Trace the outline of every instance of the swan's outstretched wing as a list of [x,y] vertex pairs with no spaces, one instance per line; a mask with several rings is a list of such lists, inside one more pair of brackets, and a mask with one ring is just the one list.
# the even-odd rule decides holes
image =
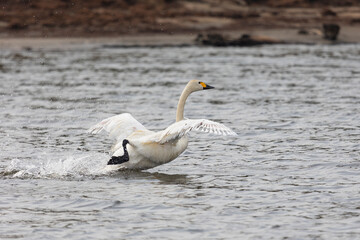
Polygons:
[[224,125],[216,122],[204,119],[187,119],[175,123],[166,128],[155,142],[163,143],[171,141],[180,138],[186,134],[190,131],[194,130],[199,131],[208,132],[220,135],[238,135],[230,129]]
[[123,113],[103,120],[99,123],[95,125],[88,130],[89,133],[96,134],[104,130],[104,131],[108,132],[110,137],[115,139],[118,141],[125,139],[128,136],[134,132],[140,130],[147,130],[144,126],[135,119],[131,114],[127,113]]

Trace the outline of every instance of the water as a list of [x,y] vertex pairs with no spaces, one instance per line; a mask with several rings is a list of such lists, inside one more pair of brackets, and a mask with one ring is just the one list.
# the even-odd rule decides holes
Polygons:
[[[26,50],[0,50],[0,76],[0,239],[281,239],[354,239],[360,237],[360,153],[360,45],[314,46],[280,45],[249,48],[123,48],[113,49],[97,46],[68,49]],[[168,164],[143,172],[104,173],[103,169],[107,162],[112,141],[104,135],[89,135],[85,132],[90,126],[107,117],[128,111],[149,129],[161,130],[173,122],[178,98],[187,81],[194,78],[199,79],[217,88],[210,91],[197,92],[189,97],[184,114],[189,118],[206,118],[223,123],[239,134],[235,137],[220,137],[197,132],[191,133],[189,147],[180,157]]]

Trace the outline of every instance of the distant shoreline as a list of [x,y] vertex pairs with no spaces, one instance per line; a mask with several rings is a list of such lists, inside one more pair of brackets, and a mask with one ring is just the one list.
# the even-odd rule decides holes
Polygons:
[[234,31],[258,29],[307,29],[319,27],[324,23],[334,23],[344,27],[349,26],[360,27],[360,5],[358,0],[349,0],[345,1],[331,0],[327,1],[323,0],[313,1],[304,0],[290,1],[266,0],[257,1],[239,0],[222,0],[220,4],[212,0],[195,1],[183,0],[149,1],[116,1],[112,0],[100,1],[95,0],[81,1],[72,1],[55,0],[51,1],[7,1],[2,4],[0,19],[0,37],[59,37],[63,36],[76,37],[89,37],[116,36],[136,34],[180,34],[188,32],[219,31]]
[[[358,0],[340,1],[336,0],[326,1],[310,1],[306,0],[290,1],[265,0],[259,1],[237,0],[224,0],[219,4],[212,0],[195,1],[181,0],[151,1],[116,1],[112,0],[100,1],[95,0],[81,1],[70,1],[54,0],[52,1],[8,1],[2,5],[0,17],[0,49],[33,48],[66,48],[105,45],[109,47],[136,47],[185,46],[194,45],[198,34],[219,34],[231,42],[244,36],[254,39],[260,39],[258,42],[290,44],[321,44],[360,43],[360,5]],[[340,32],[336,41],[327,40],[323,38],[323,25],[332,24],[340,27]]]
[[[197,33],[178,33],[176,34],[137,34],[116,36],[94,37],[51,37],[47,38],[37,37],[6,37],[0,38],[0,49],[22,49],[27,48],[32,49],[49,48],[64,49],[71,48],[103,46],[108,47],[150,47],[173,46],[188,46],[195,45],[195,38],[197,37]],[[341,28],[338,40],[334,41],[325,40],[324,38],[315,31],[305,35],[299,34],[298,29],[286,29],[282,28],[276,29],[252,29],[240,31],[214,31],[230,37],[238,37],[243,34],[247,34],[258,37],[264,37],[282,42],[282,44],[328,44],[351,43],[360,43],[360,32],[357,27],[347,26]]]

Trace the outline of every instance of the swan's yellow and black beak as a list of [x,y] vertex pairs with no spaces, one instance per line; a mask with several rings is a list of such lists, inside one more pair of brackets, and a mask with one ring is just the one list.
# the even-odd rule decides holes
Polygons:
[[203,86],[203,90],[211,89],[215,88],[214,87],[206,84],[202,82],[199,83]]

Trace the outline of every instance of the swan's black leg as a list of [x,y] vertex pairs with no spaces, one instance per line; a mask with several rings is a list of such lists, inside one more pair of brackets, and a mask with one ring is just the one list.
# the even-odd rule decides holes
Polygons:
[[107,165],[112,165],[121,164],[129,161],[129,157],[128,152],[126,146],[129,142],[127,139],[124,139],[122,144],[124,152],[123,156],[112,156],[110,160],[108,161]]

